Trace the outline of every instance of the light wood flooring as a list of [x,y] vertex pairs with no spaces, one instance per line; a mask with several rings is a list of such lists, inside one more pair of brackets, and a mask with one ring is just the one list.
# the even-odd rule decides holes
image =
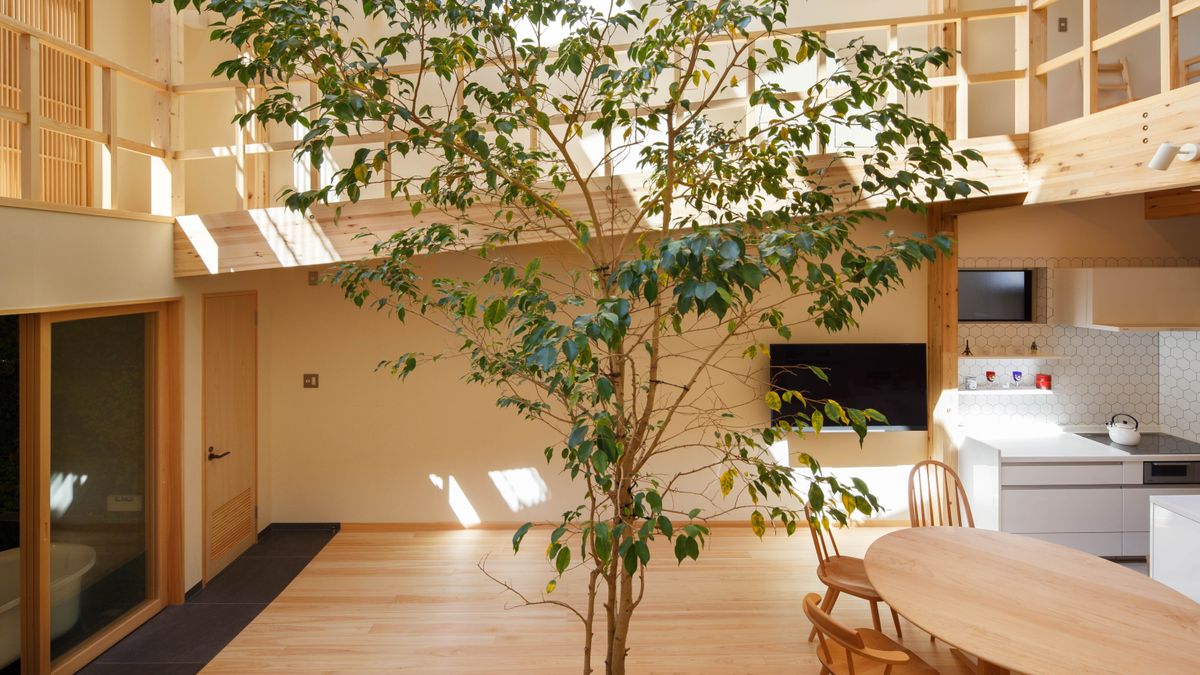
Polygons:
[[[470,530],[445,532],[340,533],[268,608],[264,611],[203,671],[210,673],[289,672],[399,672],[459,674],[552,674],[582,672],[582,629],[574,616],[555,606],[510,608],[515,600],[475,567],[486,555],[487,570],[535,598],[554,574],[539,554],[548,542],[549,530],[531,531],[519,556],[513,556],[508,530]],[[699,561],[678,566],[666,545],[654,551],[645,599],[634,619],[629,672],[640,674],[735,674],[816,673],[819,669],[800,602],[805,593],[823,591],[815,575],[815,560],[808,532],[756,539],[748,528],[717,528]],[[947,675],[965,673],[942,642],[932,644],[926,634],[904,621],[905,644]],[[873,540],[891,530],[860,527],[838,533],[844,554],[862,555]],[[870,626],[868,605],[844,595],[833,614],[854,626]],[[560,583],[552,599],[581,601],[584,574],[573,571]],[[603,672],[603,657],[593,659],[597,672]]]

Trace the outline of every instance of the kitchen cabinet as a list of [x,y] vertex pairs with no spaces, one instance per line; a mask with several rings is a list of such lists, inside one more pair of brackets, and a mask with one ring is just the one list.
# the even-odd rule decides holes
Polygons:
[[1131,268],[1060,268],[1054,271],[1054,323],[1104,330],[1198,330],[1200,324],[1200,267]]
[[1122,491],[1121,487],[1105,488],[1042,488],[1033,487],[1029,488],[1002,488],[1001,511],[1001,531],[1026,534],[1041,533],[1092,533],[1115,532],[1119,535],[1122,518]]
[[1151,500],[1149,571],[1151,577],[1200,603],[1200,495],[1186,496],[1155,496]]

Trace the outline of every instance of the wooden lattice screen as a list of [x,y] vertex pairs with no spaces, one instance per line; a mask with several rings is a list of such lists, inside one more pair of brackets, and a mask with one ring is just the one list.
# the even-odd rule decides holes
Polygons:
[[[49,119],[82,127],[91,127],[91,80],[87,63],[42,44],[40,54],[41,114]],[[42,199],[48,202],[84,206],[92,205],[91,150],[89,141],[42,129]],[[83,48],[90,48],[90,0],[0,0],[0,14]],[[0,197],[20,197],[19,127],[15,122],[0,119]],[[16,33],[0,28],[0,107],[15,109],[19,106],[19,41]]]

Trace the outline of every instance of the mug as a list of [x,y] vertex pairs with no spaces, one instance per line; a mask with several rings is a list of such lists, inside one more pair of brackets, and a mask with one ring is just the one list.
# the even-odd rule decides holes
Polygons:
[[1014,384],[1021,384],[1023,377],[1023,372],[1015,370],[1011,372],[1011,377]]
[[1046,390],[1051,390],[1052,386],[1052,378],[1050,374],[1038,373],[1035,378],[1035,385],[1037,389]]
[[978,390],[978,381],[977,377],[973,376],[969,376],[965,378],[966,389],[971,390]]
[[986,371],[985,375],[988,382],[996,382],[996,371]]

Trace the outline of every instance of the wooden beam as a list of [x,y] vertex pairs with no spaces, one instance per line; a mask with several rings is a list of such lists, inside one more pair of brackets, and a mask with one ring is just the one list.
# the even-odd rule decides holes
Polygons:
[[1144,199],[1144,215],[1147,220],[1151,220],[1200,215],[1200,185],[1193,185],[1183,187],[1145,193]]
[[1178,0],[1172,8],[1172,16],[1176,17],[1176,18],[1193,11],[1200,9],[1200,0]]
[[970,82],[968,72],[967,34],[965,22],[960,21],[956,27],[956,66],[955,73],[958,79],[955,91],[955,123],[954,138],[961,140],[969,138],[969,100]]
[[1035,72],[1038,75],[1043,76],[1053,71],[1080,60],[1084,58],[1084,51],[1083,47],[1077,47],[1066,52],[1056,57],[1043,61],[1036,67]]
[[1160,13],[1155,13],[1108,33],[1093,40],[1093,50],[1097,52],[1113,46],[1131,38],[1159,27],[1160,23]]
[[40,43],[57,51],[63,52],[100,68],[110,68],[131,80],[157,91],[166,91],[170,88],[167,82],[158,80],[114,61],[102,57],[87,49],[80,47],[58,38],[51,34],[0,14],[0,27],[22,35],[33,37]]
[[37,202],[42,199],[42,151],[41,146],[43,119],[41,108],[41,64],[39,39],[27,34],[19,36],[18,54],[19,58],[18,82],[19,92],[19,107],[27,116],[27,123],[20,127],[20,168],[21,198]]
[[927,214],[928,232],[931,236],[941,234],[950,236],[954,242],[950,253],[939,257],[928,266],[927,396],[929,456],[956,466],[957,454],[949,431],[957,411],[958,367],[958,293],[957,289],[958,245],[957,216],[945,214],[941,204],[933,204]]
[[118,118],[118,88],[117,77],[112,69],[106,68],[102,72],[102,131],[105,136],[104,148],[105,154],[102,169],[102,207],[108,209],[118,209],[118,157],[119,153]]
[[[958,138],[957,130],[956,97],[949,92],[936,88],[927,94],[930,108],[931,121],[946,132],[951,138]],[[958,48],[958,35],[959,21],[948,21],[929,25],[928,32],[929,48],[939,47],[953,52]],[[958,8],[958,0],[929,0],[928,6],[930,15],[944,15]],[[951,63],[952,70],[945,76],[934,75],[931,80],[945,81],[945,86],[955,86],[961,83],[956,71],[962,56],[954,52]]]
[[1158,145],[1164,142],[1180,142],[1194,134],[1200,114],[1200,85],[1192,85],[1109,109],[1084,118],[1068,121],[1048,128],[1030,132],[1029,195],[1027,203],[1053,203],[1145,192],[1200,184],[1200,162],[1176,162],[1166,171],[1151,171],[1146,166]]
[[20,532],[20,554],[22,599],[20,606],[22,657],[22,671],[30,673],[50,673],[50,554],[49,521],[50,435],[49,424],[50,402],[50,355],[49,332],[40,314],[25,314],[20,317],[20,387],[21,391],[19,433],[20,521],[24,524]]

